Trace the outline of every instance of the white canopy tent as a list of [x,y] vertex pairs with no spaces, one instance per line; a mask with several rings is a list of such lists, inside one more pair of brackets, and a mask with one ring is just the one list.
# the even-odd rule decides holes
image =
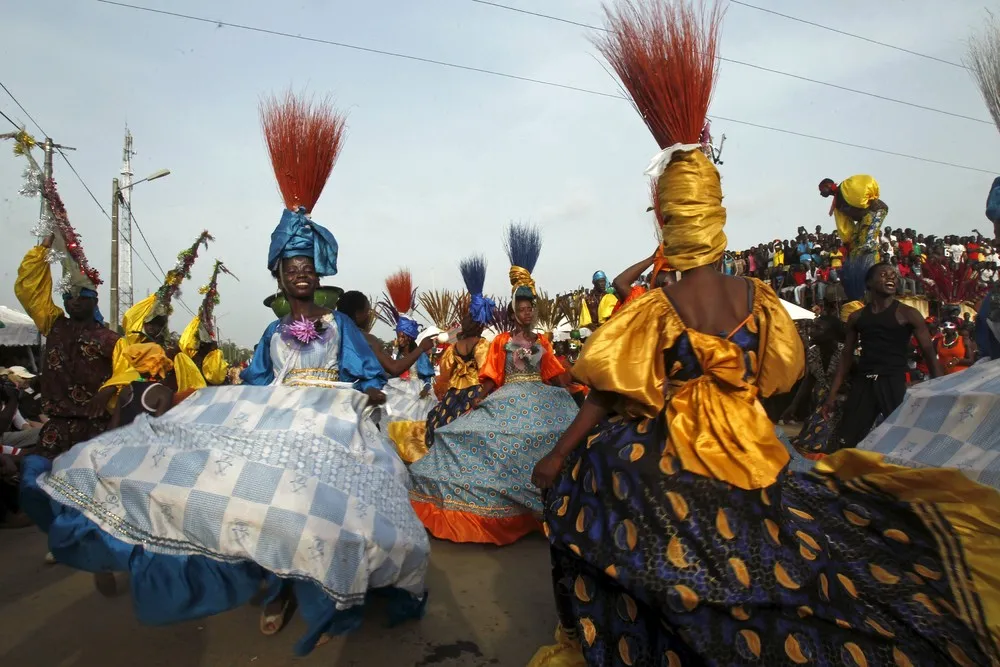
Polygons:
[[0,346],[14,347],[21,346],[33,346],[39,344],[39,331],[30,317],[25,313],[0,305],[0,321],[4,326],[0,331]]
[[811,311],[801,307],[784,299],[779,299],[790,316],[794,320],[810,320],[815,319],[816,315]]

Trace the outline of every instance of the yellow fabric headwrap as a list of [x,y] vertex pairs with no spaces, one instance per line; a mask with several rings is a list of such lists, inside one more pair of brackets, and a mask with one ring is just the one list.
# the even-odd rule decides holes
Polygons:
[[537,296],[536,284],[530,273],[524,268],[516,266],[511,266],[509,273],[509,277],[512,288],[512,294],[516,292],[519,288],[524,287],[530,289],[532,296]]
[[857,311],[862,309],[865,305],[863,301],[855,300],[843,304],[840,311],[840,319],[846,323],[850,316]]
[[700,149],[675,154],[658,181],[658,200],[662,217],[665,222],[663,229],[663,256],[671,268],[681,271],[715,263],[725,252],[727,239],[723,230],[726,220],[726,209],[721,205],[722,195],[719,172]]
[[142,343],[130,345],[127,350],[126,355],[133,368],[139,373],[145,377],[160,379],[164,378],[173,368],[173,364],[161,346],[155,343]]
[[137,343],[140,339],[142,330],[144,325],[151,314],[156,304],[156,294],[147,297],[129,308],[122,317],[122,330],[129,344]]
[[184,330],[179,340],[179,347],[182,352],[193,358],[197,353],[200,347],[200,338],[199,334],[200,322],[200,318],[196,315],[189,323]]

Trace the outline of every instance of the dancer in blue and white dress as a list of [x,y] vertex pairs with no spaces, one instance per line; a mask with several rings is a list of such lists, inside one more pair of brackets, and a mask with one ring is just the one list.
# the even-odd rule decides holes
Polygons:
[[309,630],[296,646],[296,653],[307,654],[325,634],[343,633],[360,625],[365,597],[375,589],[388,595],[392,623],[423,615],[429,542],[409,503],[407,470],[368,416],[374,404],[384,400],[382,368],[351,319],[313,303],[320,276],[336,274],[337,244],[331,233],[304,215],[317,199],[282,188],[287,207],[271,239],[268,264],[291,306],[291,314],[267,327],[241,385],[204,388],[159,419],[141,415],[134,423],[78,445],[52,462],[36,457],[26,460],[23,481],[24,508],[49,535],[50,550],[60,562],[86,571],[129,571],[136,615],[142,623],[165,624],[216,614],[248,602],[266,584],[268,605],[261,619],[261,631],[270,635],[280,630],[293,595]]

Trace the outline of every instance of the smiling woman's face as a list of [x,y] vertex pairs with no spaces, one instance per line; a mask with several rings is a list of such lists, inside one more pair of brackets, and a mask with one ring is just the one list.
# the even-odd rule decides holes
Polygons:
[[315,270],[313,260],[308,257],[295,257],[282,260],[281,267],[281,286],[286,295],[290,298],[301,299],[311,299],[319,285],[319,278]]

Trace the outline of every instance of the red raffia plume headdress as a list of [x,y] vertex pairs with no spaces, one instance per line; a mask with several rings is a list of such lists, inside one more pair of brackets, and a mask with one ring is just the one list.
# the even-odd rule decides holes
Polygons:
[[614,9],[604,5],[608,33],[594,39],[596,46],[618,75],[621,85],[662,150],[676,144],[699,144],[716,78],[716,46],[722,15],[717,6],[706,14],[703,4],[698,10],[686,0],[619,0]]
[[409,270],[404,268],[389,276],[385,281],[386,292],[382,299],[376,306],[376,315],[384,322],[393,327],[397,333],[403,333],[415,340],[419,332],[419,327],[416,321],[409,317],[417,300],[417,291],[413,286],[412,276]]
[[964,262],[952,267],[950,263],[932,260],[927,262],[923,268],[925,290],[929,298],[935,299],[945,305],[959,305],[965,303],[971,304],[984,295],[988,287],[978,279],[978,272]]
[[725,210],[721,205],[722,195],[718,172],[701,150],[701,141],[717,72],[716,51],[722,13],[715,4],[708,11],[703,3],[690,0],[618,0],[614,7],[605,6],[607,33],[597,38],[595,44],[617,74],[620,84],[661,149],[645,173],[655,179],[657,192],[653,202],[664,233],[660,253],[670,267],[682,271],[716,262],[725,252]]
[[278,185],[287,209],[293,212],[302,207],[311,212],[323,190],[341,151],[345,137],[346,117],[335,109],[328,98],[315,102],[288,91],[282,100],[272,96],[261,101],[260,114],[266,143]]

